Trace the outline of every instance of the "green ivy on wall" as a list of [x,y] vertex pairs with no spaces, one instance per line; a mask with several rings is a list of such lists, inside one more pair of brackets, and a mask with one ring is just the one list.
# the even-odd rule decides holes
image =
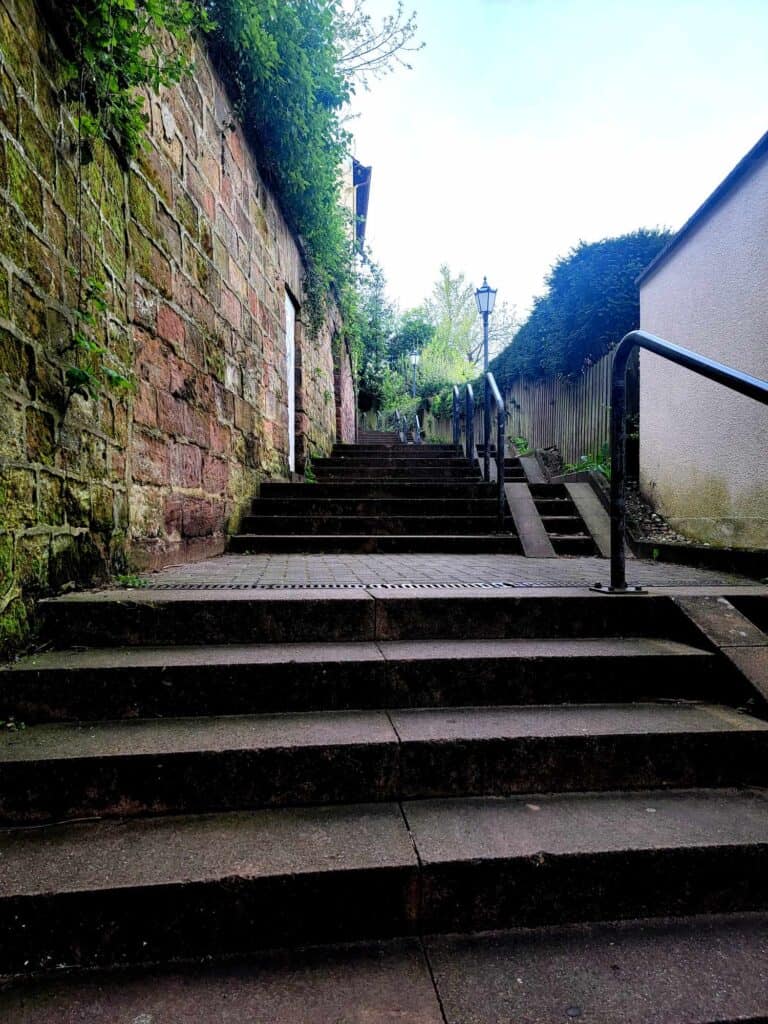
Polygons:
[[350,286],[353,257],[349,216],[341,204],[342,173],[350,142],[342,124],[341,110],[352,89],[340,65],[341,6],[338,0],[70,0],[71,17],[66,26],[69,54],[69,96],[76,101],[81,161],[89,162],[96,139],[115,143],[128,159],[141,147],[146,129],[142,90],[174,84],[193,69],[184,43],[195,30],[206,34],[209,50],[230,91],[239,120],[254,143],[260,167],[292,229],[299,235],[307,253],[307,317],[316,328],[321,324],[330,287],[340,293]]

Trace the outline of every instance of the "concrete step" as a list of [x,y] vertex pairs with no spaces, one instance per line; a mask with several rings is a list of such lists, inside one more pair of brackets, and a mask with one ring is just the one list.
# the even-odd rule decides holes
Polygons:
[[464,497],[422,498],[416,503],[408,498],[346,498],[316,497],[310,492],[302,496],[288,499],[272,498],[256,498],[251,505],[253,515],[310,514],[369,516],[401,516],[416,512],[421,516],[478,514],[495,516],[497,512],[497,499],[493,497],[468,498]]
[[654,698],[744,702],[749,694],[726,674],[714,654],[675,641],[653,638],[547,639],[336,642],[332,643],[100,648],[44,652],[0,668],[0,719],[34,723],[49,721],[123,719],[367,709],[642,701]]
[[514,588],[486,591],[393,590],[371,588],[370,593],[356,590],[229,590],[207,591],[110,590],[74,593],[41,601],[39,607],[47,637],[59,647],[83,646],[272,643],[288,643],[345,641],[457,639],[457,622],[462,640],[513,638],[660,637],[696,644],[701,643],[692,624],[669,598],[663,595],[627,595],[618,600],[606,600],[602,595],[576,590],[527,591]]
[[351,468],[375,468],[384,467],[412,471],[425,470],[429,468],[450,469],[468,469],[474,467],[468,460],[454,452],[432,453],[417,452],[416,456],[407,456],[397,453],[383,453],[378,455],[373,453],[339,456],[313,460],[312,464],[314,468],[326,469],[338,467],[343,470]]
[[[293,535],[332,534],[352,535],[356,534],[373,535],[465,535],[490,534],[505,532],[514,535],[514,523],[508,516],[501,528],[496,514],[455,515],[402,515],[384,514],[363,516],[359,514],[348,515],[315,513],[307,514],[288,514],[287,510],[279,515],[247,515],[241,523],[241,534]],[[410,511],[416,513],[417,509],[411,505]]]
[[518,538],[512,534],[435,534],[430,532],[425,534],[353,534],[295,535],[237,534],[230,538],[228,550],[233,553],[353,553],[370,554],[374,553],[497,554],[521,554],[521,548]]
[[334,462],[330,465],[316,467],[317,480],[339,479],[362,480],[384,478],[388,480],[443,480],[478,480],[480,470],[473,470],[466,461],[459,464],[446,466],[442,464],[430,465],[415,464],[411,466],[382,467],[368,462],[360,465],[350,465]]
[[461,482],[441,480],[437,481],[410,481],[394,482],[379,480],[366,480],[358,482],[320,482],[315,484],[297,483],[265,482],[260,485],[260,495],[264,498],[291,498],[295,497],[316,498],[397,498],[402,500],[417,501],[428,498],[442,499],[449,498],[495,498],[496,486],[478,481]]
[[319,712],[272,715],[37,725],[0,734],[0,824],[6,826],[95,817],[201,813],[249,808],[388,801],[432,797],[509,796],[513,794],[698,787],[738,787],[768,785],[768,724],[721,705],[649,704],[590,705]]
[[454,450],[435,452],[429,449],[422,449],[418,447],[404,451],[358,452],[359,451],[335,453],[330,457],[313,459],[313,465],[341,464],[412,465],[439,465],[466,464],[467,460]]
[[[425,443],[417,445],[397,441],[386,446],[385,450],[408,455],[413,452],[419,453],[424,452],[435,454],[445,453],[456,454],[460,449],[450,444],[429,444]],[[363,441],[352,444],[345,444],[337,443],[333,445],[332,454],[350,454],[370,452],[376,454],[380,453],[382,448],[381,444],[373,444]]]
[[20,1024],[59,1024],[76,1021],[97,1024],[168,1022],[214,1024],[238,1024],[266,1021],[278,1024],[326,1024],[344,1021],[372,1024],[399,1021],[415,1024],[493,1024],[514,1019],[515,1024],[539,1024],[580,1019],[598,1024],[749,1024],[768,1019],[768,914],[755,913],[518,929],[473,935],[431,936],[263,952],[234,963],[200,963],[25,980],[0,992],[0,1018]]
[[82,967],[243,954],[261,947],[387,936],[707,913],[764,911],[768,905],[768,803],[765,792],[727,789],[413,801],[403,804],[348,805],[72,824],[0,832],[4,884],[0,898],[0,971],[23,974],[69,964]]
[[403,806],[423,870],[423,929],[428,932],[464,931],[573,922],[761,910],[768,908],[768,801],[766,791],[693,790],[680,792],[576,794],[529,797],[418,801]]
[[553,533],[548,536],[557,555],[567,556],[591,557],[597,554],[595,543],[589,534],[579,534],[569,535]]

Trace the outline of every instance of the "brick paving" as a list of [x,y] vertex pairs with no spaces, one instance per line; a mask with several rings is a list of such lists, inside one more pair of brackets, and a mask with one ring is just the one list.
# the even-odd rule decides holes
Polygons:
[[[590,586],[597,582],[609,582],[609,564],[607,560],[593,557],[578,558],[534,559],[516,555],[362,554],[289,554],[226,555],[196,563],[170,567],[143,577],[145,586],[164,588],[232,588],[372,587],[384,585],[454,585],[458,586],[503,585],[517,587],[567,587]],[[628,583],[652,587],[760,586],[759,582],[738,575],[633,559],[628,564]]]

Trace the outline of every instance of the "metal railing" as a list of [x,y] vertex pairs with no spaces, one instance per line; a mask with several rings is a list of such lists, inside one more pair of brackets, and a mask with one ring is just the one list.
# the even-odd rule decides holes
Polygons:
[[[506,409],[501,395],[492,373],[487,372],[485,382],[485,390],[495,404],[497,413],[496,448],[497,506],[499,529],[502,530],[504,525],[506,500],[504,488],[505,453]],[[490,400],[486,400],[486,435],[484,441],[484,449],[486,472],[486,480],[490,481],[490,418],[487,414],[489,409]]]
[[418,414],[414,412],[413,440],[414,444],[422,444],[421,426]]
[[454,384],[453,389],[452,424],[452,441],[454,446],[458,449],[460,445],[461,428],[460,421],[461,414],[460,403],[460,394],[458,386]]
[[611,566],[610,585],[606,587],[598,585],[594,588],[603,592],[617,594],[637,592],[642,588],[627,586],[625,564],[626,499],[625,494],[626,470],[626,376],[628,360],[635,348],[643,348],[741,394],[768,405],[768,382],[739,371],[638,329],[626,335],[616,349],[612,370],[611,413],[611,478],[610,501],[611,535]]
[[465,394],[465,455],[471,466],[474,466],[475,457],[474,434],[474,412],[475,406],[474,393],[471,384],[467,382]]

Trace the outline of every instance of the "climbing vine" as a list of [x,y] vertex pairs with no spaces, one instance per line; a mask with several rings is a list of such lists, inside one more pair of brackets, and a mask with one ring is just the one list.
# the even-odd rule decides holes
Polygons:
[[70,57],[65,68],[65,92],[73,108],[75,131],[74,150],[76,169],[78,248],[74,273],[76,292],[74,335],[62,354],[73,353],[72,363],[65,366],[66,404],[75,394],[94,399],[104,385],[117,393],[132,389],[132,379],[109,362],[109,353],[99,334],[108,310],[107,283],[87,266],[83,238],[83,206],[86,169],[110,143],[126,161],[136,154],[144,141],[147,121],[142,90],[177,83],[192,66],[182,42],[193,27],[211,28],[205,10],[195,2],[171,0],[80,0],[68,4],[71,16],[65,23],[66,49]]
[[[75,105],[78,140],[78,188],[82,188],[82,169],[93,159],[98,143],[116,145],[127,159],[136,154],[145,136],[144,92],[177,83],[192,68],[187,43],[196,30],[206,35],[208,48],[235,102],[238,119],[254,142],[260,167],[289,223],[303,243],[307,258],[307,315],[315,329],[322,323],[327,298],[332,288],[353,315],[354,253],[351,219],[341,200],[343,171],[349,152],[349,137],[343,125],[343,110],[357,82],[402,62],[397,51],[407,52],[416,26],[413,17],[404,16],[402,2],[377,31],[358,0],[350,11],[340,0],[67,0],[66,37],[69,45],[68,92]],[[79,329],[76,347],[93,362],[104,355],[95,349],[90,317],[98,313],[103,291],[81,265],[78,309]],[[69,377],[76,390],[91,392],[96,382],[73,371]],[[351,330],[352,350],[359,348],[354,325]],[[111,385],[125,383],[113,377]]]

